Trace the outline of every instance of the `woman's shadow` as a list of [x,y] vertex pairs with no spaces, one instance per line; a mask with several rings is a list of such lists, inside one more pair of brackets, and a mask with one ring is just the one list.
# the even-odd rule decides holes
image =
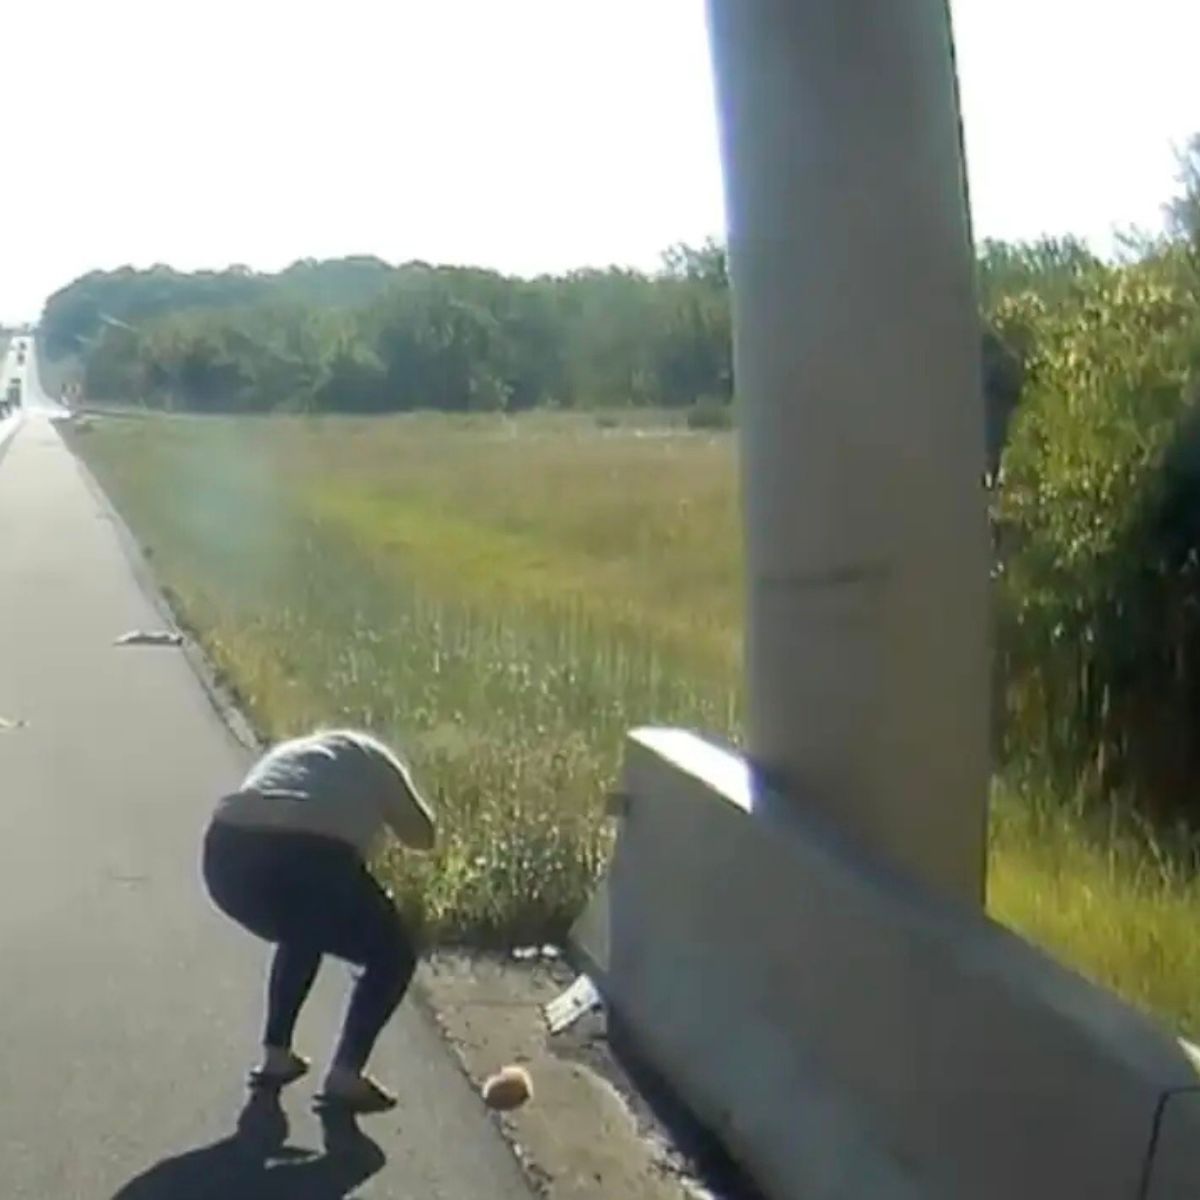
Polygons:
[[276,1091],[254,1091],[239,1117],[235,1133],[220,1141],[162,1161],[123,1186],[111,1200],[341,1200],[382,1168],[387,1159],[378,1145],[359,1129],[353,1115],[321,1112],[324,1154],[286,1145],[290,1127]]

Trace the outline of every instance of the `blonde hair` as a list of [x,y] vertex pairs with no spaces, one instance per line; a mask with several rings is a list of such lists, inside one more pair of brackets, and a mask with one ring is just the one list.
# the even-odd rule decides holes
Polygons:
[[365,731],[347,728],[322,728],[311,734],[313,738],[327,740],[336,739],[359,748],[369,760],[382,766],[389,772],[389,782],[393,782],[397,776],[411,799],[432,820],[432,814],[427,802],[415,783],[410,766],[404,758],[375,735]]

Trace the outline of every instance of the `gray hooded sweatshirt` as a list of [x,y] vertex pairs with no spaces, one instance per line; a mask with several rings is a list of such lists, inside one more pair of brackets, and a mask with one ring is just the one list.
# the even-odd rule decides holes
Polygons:
[[383,744],[367,734],[345,729],[320,732],[276,745],[252,769],[237,791],[222,797],[217,806],[213,820],[242,828],[316,834],[351,844],[366,859],[375,851],[387,827],[408,847],[428,851],[436,840],[432,814],[417,790],[407,767]]

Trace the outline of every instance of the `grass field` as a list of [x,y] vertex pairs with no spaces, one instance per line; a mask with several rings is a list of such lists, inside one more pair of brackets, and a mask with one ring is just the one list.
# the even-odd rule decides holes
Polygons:
[[[436,800],[445,836],[435,857],[383,863],[407,912],[434,938],[505,942],[558,937],[579,907],[608,852],[602,797],[616,774],[623,732],[648,721],[682,723],[736,741],[742,712],[739,679],[740,570],[732,438],[542,416],[518,420],[414,416],[373,420],[156,418],[100,421],[76,443],[151,555],[162,582],[262,729],[277,736],[331,721],[368,726],[407,749]],[[1194,875],[1118,822],[1101,826],[1032,789],[997,787],[993,807],[989,904],[993,914],[1096,979],[1190,1033],[1200,1033],[1199,885]]]

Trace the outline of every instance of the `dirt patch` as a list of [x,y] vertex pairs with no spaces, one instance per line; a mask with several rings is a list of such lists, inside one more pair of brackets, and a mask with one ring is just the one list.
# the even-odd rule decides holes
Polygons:
[[550,1035],[541,1008],[571,984],[576,974],[562,961],[525,961],[442,952],[432,955],[422,973],[422,992],[436,1022],[476,1088],[502,1066],[513,1063],[526,1067],[533,1080],[534,1099],[519,1110],[494,1116],[537,1186],[554,1200],[681,1200],[685,1197],[718,1197],[722,1200],[762,1200],[714,1144],[624,1054],[603,1013],[587,1014],[562,1034]]

